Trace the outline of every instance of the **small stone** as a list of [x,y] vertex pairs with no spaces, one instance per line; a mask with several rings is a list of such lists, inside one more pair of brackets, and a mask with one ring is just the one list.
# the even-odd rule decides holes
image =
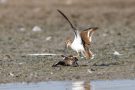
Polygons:
[[118,55],[123,55],[118,52],[119,51],[114,51],[113,55],[120,56]]
[[88,74],[89,73],[91,73],[93,72],[89,69],[87,69]]
[[24,63],[20,62],[19,65],[22,65]]
[[11,72],[8,74],[13,77],[15,75]]
[[54,72],[49,73],[52,75],[53,73]]
[[53,37],[50,36],[46,37],[46,41],[50,41],[52,38]]
[[24,28],[20,28],[19,31],[23,32],[27,29]]
[[39,32],[43,30],[38,26],[34,26],[32,30],[34,32]]

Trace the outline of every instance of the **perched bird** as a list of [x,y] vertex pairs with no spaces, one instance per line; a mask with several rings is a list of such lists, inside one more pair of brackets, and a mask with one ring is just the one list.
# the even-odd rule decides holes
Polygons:
[[67,39],[66,42],[66,46],[67,48],[70,47],[75,51],[77,52],[77,56],[81,55],[78,53],[81,53],[84,57],[88,58],[86,59],[92,58],[93,54],[90,50],[90,48],[89,47],[92,41],[92,36],[94,32],[94,31],[98,29],[98,27],[91,27],[84,30],[80,31],[75,27],[73,25],[70,21],[66,16],[66,15],[59,10],[58,11],[63,17],[64,15],[64,17],[69,23],[74,33],[74,40],[72,41],[71,39]]

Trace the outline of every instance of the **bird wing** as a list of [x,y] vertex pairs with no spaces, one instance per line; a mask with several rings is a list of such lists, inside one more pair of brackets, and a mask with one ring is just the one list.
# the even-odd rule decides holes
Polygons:
[[98,29],[97,27],[93,27],[86,29],[82,31],[81,31],[80,35],[84,44],[86,45],[90,45],[92,36],[94,31]]
[[82,41],[84,45],[90,45],[91,42],[90,41],[88,35],[88,29],[87,31],[85,30],[83,31],[81,31],[80,34]]

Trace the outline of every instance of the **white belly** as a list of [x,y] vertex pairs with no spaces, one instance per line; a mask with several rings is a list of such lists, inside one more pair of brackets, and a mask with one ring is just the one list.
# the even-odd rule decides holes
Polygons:
[[84,49],[81,38],[79,37],[77,37],[77,39],[76,37],[71,45],[71,48],[77,52],[85,51],[84,50]]

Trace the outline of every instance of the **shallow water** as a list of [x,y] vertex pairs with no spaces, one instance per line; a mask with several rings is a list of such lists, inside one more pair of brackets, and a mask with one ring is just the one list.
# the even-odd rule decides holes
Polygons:
[[81,81],[50,81],[46,82],[34,83],[14,83],[4,84],[0,84],[0,90],[135,90],[135,80],[114,80],[110,81],[108,80],[106,81],[93,81],[89,82]]

